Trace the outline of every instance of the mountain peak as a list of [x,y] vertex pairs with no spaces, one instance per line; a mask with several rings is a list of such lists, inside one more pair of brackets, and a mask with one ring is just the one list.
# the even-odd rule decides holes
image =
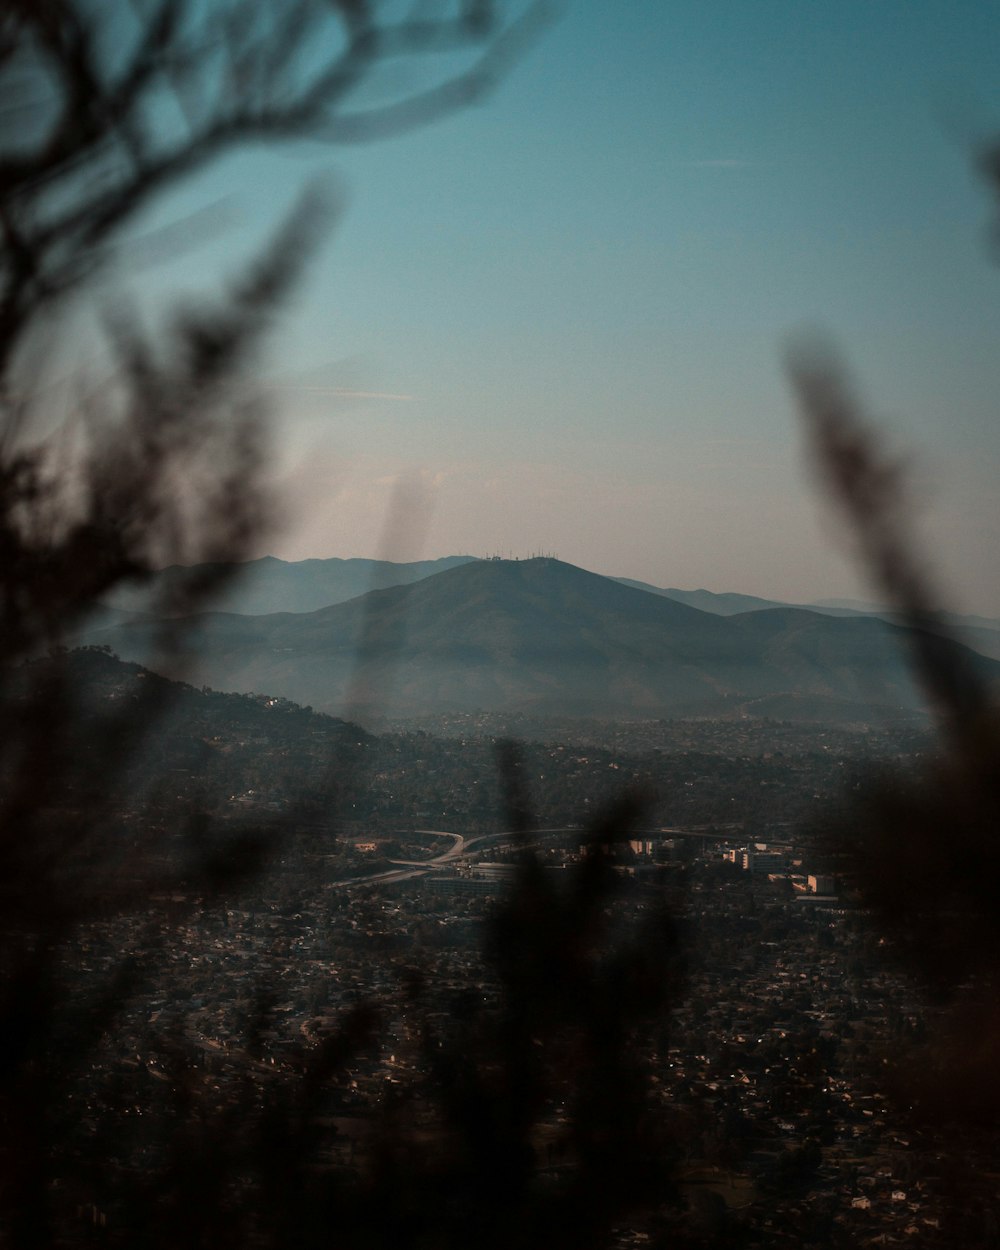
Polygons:
[[[186,658],[190,680],[224,689],[265,691],[336,714],[408,715],[479,710],[612,718],[693,716],[785,715],[790,707],[797,718],[856,720],[922,706],[902,644],[906,631],[874,618],[830,617],[787,607],[723,616],[585,570],[549,555],[518,559],[458,559],[421,565],[428,573],[418,580],[409,565],[409,581],[371,590],[373,565],[364,569],[365,590],[352,599],[314,610],[255,615],[212,614],[201,618],[189,633],[193,654]],[[145,659],[155,630],[143,622],[92,635],[130,658]],[[987,682],[996,684],[1000,665],[970,657]]]

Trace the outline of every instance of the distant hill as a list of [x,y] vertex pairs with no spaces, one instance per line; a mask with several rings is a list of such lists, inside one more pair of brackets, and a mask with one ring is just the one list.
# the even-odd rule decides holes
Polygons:
[[83,749],[87,749],[86,726],[106,714],[130,727],[130,743],[141,737],[147,741],[179,734],[200,743],[222,732],[246,740],[283,740],[283,735],[322,736],[325,741],[343,739],[352,743],[371,743],[372,737],[357,725],[307,709],[281,698],[196,688],[185,682],[166,678],[136,663],[124,660],[100,647],[90,645],[37,658],[14,672],[11,692],[15,707],[19,699],[31,697],[32,682],[55,671],[66,684],[65,696],[70,702],[74,718],[84,725]]
[[270,556],[236,565],[171,566],[161,571],[148,585],[122,584],[109,593],[105,600],[108,607],[128,612],[146,612],[154,610],[156,600],[183,602],[185,587],[203,584],[206,574],[230,574],[210,606],[215,610],[250,615],[263,615],[276,612],[309,612],[351,599],[375,589],[409,583],[473,560],[469,555],[406,563],[363,559],[311,559],[289,562]]
[[712,592],[702,589],[690,591],[673,588],[659,588],[645,582],[623,578],[614,578],[621,584],[671,599],[697,609],[717,615],[729,616],[749,611],[761,610],[789,606],[779,602],[742,594],[724,592],[720,593]]
[[[551,559],[466,562],[419,581],[380,590],[314,612],[248,616],[212,612],[188,621],[190,654],[181,670],[189,681],[231,690],[267,692],[337,714],[359,715],[528,710],[551,715],[620,717],[772,714],[766,707],[792,708],[800,719],[838,720],[919,708],[921,700],[912,683],[905,653],[906,629],[871,617],[834,618],[795,608],[770,609],[728,617],[708,613]],[[98,632],[92,640],[107,644],[125,658],[150,662],[151,626],[140,620]],[[969,653],[969,660],[990,684],[1000,681],[1000,664]]]
[[[780,608],[797,607],[828,616],[849,617],[869,616],[905,626],[905,620],[890,608],[854,600],[822,600],[812,603],[794,605],[736,593],[718,593],[705,590],[686,591],[673,588],[659,588],[646,583],[630,579],[616,578],[621,583],[672,599],[703,611],[725,616]],[[941,625],[961,642],[985,656],[1000,660],[1000,620],[946,612],[941,614]]]

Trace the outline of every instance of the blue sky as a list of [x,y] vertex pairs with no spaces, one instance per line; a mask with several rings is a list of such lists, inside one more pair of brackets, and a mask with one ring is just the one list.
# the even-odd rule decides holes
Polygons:
[[[849,362],[861,393],[911,467],[922,535],[956,607],[1000,615],[1000,510],[997,506],[1000,272],[991,253],[989,195],[973,171],[974,146],[1000,127],[1000,4],[917,0],[704,0],[700,3],[578,0],[528,53],[486,105],[454,115],[426,130],[366,147],[247,151],[212,169],[155,209],[161,223],[211,204],[225,228],[142,280],[148,291],[199,289],[246,257],[310,175],[335,179],[345,199],[339,220],[272,343],[266,370],[274,406],[275,470],[288,492],[287,526],[266,545],[283,557],[552,551],[582,566],[671,586],[734,590],[792,600],[860,593],[845,543],[809,483],[782,358],[789,336],[806,326],[826,329]],[[402,481],[423,500],[394,543],[384,537],[395,483]]]

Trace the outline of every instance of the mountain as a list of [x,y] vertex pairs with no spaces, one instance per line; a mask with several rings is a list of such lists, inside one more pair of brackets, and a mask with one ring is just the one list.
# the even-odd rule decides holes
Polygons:
[[365,559],[309,559],[290,563],[270,556],[236,565],[212,564],[167,567],[148,584],[124,584],[111,591],[104,602],[110,607],[129,612],[153,612],[157,601],[184,603],[186,586],[200,586],[225,574],[222,591],[211,601],[214,610],[249,615],[261,615],[278,612],[309,612],[360,596],[374,589],[413,582],[470,561],[475,557],[459,556],[405,563]]
[[[540,714],[621,717],[763,714],[780,706],[803,718],[839,720],[921,706],[905,658],[906,629],[872,618],[832,618],[799,609],[779,608],[728,617],[713,615],[549,558],[521,561],[477,561],[458,565],[420,581],[380,590],[314,612],[245,616],[213,612],[186,621],[189,654],[185,662],[157,663],[150,653],[152,626],[141,620],[98,632],[90,641],[109,644],[120,655],[216,688],[267,692],[340,715],[364,716],[477,710],[530,710]],[[969,652],[969,660],[990,683],[1000,680],[1000,665]]]
[[[832,599],[794,605],[731,592],[716,593],[705,590],[686,591],[673,588],[659,588],[643,582],[630,579],[616,578],[621,583],[672,599],[703,611],[725,616],[737,615],[742,613],[792,607],[797,607],[822,615],[838,617],[855,617],[868,616],[906,626],[905,618],[890,608],[854,600]],[[1000,660],[1000,620],[989,618],[945,612],[940,617],[942,629],[965,645],[985,656]]]
[[[408,584],[476,560],[472,556],[455,556],[405,563],[365,559],[313,559],[293,562],[267,557],[237,565],[172,566],[160,572],[150,584],[117,586],[106,598],[106,625],[113,625],[112,613],[175,615],[169,604],[185,604],[185,586],[200,586],[222,574],[230,574],[222,580],[223,589],[210,604],[214,610],[251,616],[283,612],[306,613],[344,602],[376,589]],[[886,608],[847,600],[791,605],[750,595],[658,587],[634,579],[613,578],[621,584],[716,615],[727,616],[794,606],[831,616],[875,616],[901,625],[906,622]],[[962,642],[984,655],[1000,660],[1000,620],[944,613],[942,623]],[[98,623],[97,616],[73,636],[80,639],[91,638]]]
[[817,610],[825,610],[842,611],[857,614],[882,616],[892,610],[886,605],[848,598],[824,598],[813,602],[809,605]]
[[725,616],[740,614],[744,612],[762,610],[790,606],[786,604],[748,595],[729,592],[711,592],[703,589],[688,591],[672,588],[659,588],[645,582],[623,578],[614,578],[621,584],[671,599],[702,611]]

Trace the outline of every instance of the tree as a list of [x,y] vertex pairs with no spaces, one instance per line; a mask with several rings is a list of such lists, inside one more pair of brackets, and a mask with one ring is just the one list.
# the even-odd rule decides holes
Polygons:
[[[94,282],[139,211],[172,184],[239,144],[307,138],[350,144],[404,131],[485,96],[536,34],[550,7],[535,0],[518,7],[494,0],[400,6],[375,0],[297,0],[278,6],[251,0],[154,0],[93,5],[86,0],[13,0],[0,11],[0,101],[8,121],[0,146],[0,707],[6,731],[0,746],[0,899],[5,921],[0,960],[0,1118],[4,1121],[0,1237],[13,1247],[51,1246],[62,1234],[52,1161],[63,1147],[72,1109],[60,1105],[69,1077],[112,1023],[135,983],[136,969],[124,958],[88,1002],[65,1003],[59,987],[60,965],[83,919],[142,905],[153,867],[122,869],[122,849],[108,833],[129,762],[173,695],[168,682],[146,681],[141,696],[95,719],[82,707],[62,645],[74,625],[118,581],[145,579],[164,563],[214,563],[213,571],[184,589],[187,611],[204,604],[271,517],[260,476],[265,421],[248,388],[255,348],[291,292],[302,264],[331,215],[320,194],[308,192],[265,250],[212,306],[176,309],[163,332],[147,335],[121,318],[108,326],[119,369],[99,399],[80,395],[73,421],[53,436],[46,424],[44,373],[66,308],[93,297]],[[187,829],[201,891],[210,898],[256,872],[282,830],[246,826],[220,846],[208,843],[196,810]],[[401,58],[430,65],[428,85],[402,97],[370,103],[379,69]],[[312,1078],[371,1026],[363,1010],[321,1051]],[[268,1124],[292,1141],[310,1085],[308,1079]],[[214,1192],[208,1172],[194,1178],[177,1155],[177,1196]],[[459,72],[431,78],[434,56],[465,57]],[[182,1223],[159,1230],[161,1245],[191,1230]],[[163,627],[162,648],[177,644],[175,629]],[[24,663],[48,651],[46,663]]]

